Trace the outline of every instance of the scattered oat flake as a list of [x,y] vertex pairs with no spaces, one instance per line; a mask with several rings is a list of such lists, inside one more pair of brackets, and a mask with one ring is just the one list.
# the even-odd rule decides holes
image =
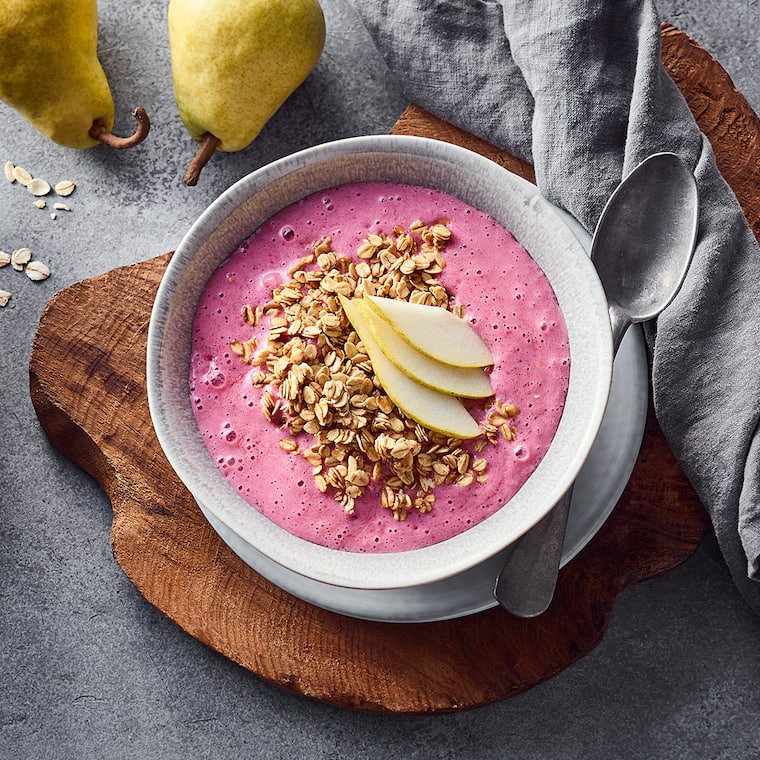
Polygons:
[[54,188],[56,194],[60,196],[65,197],[71,195],[76,187],[75,183],[69,180],[64,180],[57,183]]
[[4,251],[0,251],[0,268],[6,266],[11,263],[11,255]]
[[39,178],[34,178],[26,185],[29,192],[36,196],[42,196],[47,194],[50,192],[51,188],[49,184],[46,180]]
[[50,217],[52,220],[56,220],[57,219],[57,215],[56,213],[52,213],[51,212]]
[[19,271],[23,271],[24,266],[30,262],[32,257],[32,253],[30,249],[24,247],[13,251],[11,255],[11,264],[14,270]]
[[34,204],[38,209],[43,209],[47,206],[45,201],[40,199],[35,201]]
[[14,174],[14,164],[10,161],[6,161],[4,168],[5,177],[10,184],[16,181],[16,178]]
[[27,264],[25,272],[29,279],[33,281],[39,281],[47,279],[50,275],[49,267],[43,263],[38,261],[31,261]]
[[0,290],[0,307],[5,307],[8,303],[12,295],[9,291],[4,290]]
[[63,203],[57,202],[59,203],[54,203],[53,208],[57,210],[64,211],[71,211],[70,207],[67,205]]
[[16,180],[22,185],[26,187],[31,182],[33,178],[31,174],[25,169],[19,166],[15,166],[13,169],[13,175]]

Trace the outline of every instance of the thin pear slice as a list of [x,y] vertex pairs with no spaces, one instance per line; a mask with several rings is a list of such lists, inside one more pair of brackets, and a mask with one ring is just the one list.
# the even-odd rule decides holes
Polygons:
[[482,339],[473,329],[470,324],[446,309],[436,306],[419,304],[391,298],[368,296],[368,303],[412,347],[438,361],[457,367],[482,367],[492,365],[494,360],[490,350]]
[[408,343],[372,308],[366,308],[362,310],[371,332],[384,354],[394,365],[412,379],[434,390],[462,398],[484,398],[493,395],[493,389],[488,374],[480,367],[458,367],[443,363],[415,349]]
[[363,299],[350,300],[341,295],[340,300],[346,315],[362,341],[372,363],[374,372],[380,384],[391,400],[409,417],[425,427],[448,436],[463,439],[474,438],[482,432],[477,423],[456,397],[433,390],[418,383],[402,372],[386,357],[373,335],[366,318],[366,312],[369,308]]

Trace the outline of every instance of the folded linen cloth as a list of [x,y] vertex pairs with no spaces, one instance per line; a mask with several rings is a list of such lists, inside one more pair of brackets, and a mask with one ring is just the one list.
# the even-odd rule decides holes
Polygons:
[[693,169],[700,191],[700,234],[692,266],[680,294],[656,322],[644,326],[651,361],[654,409],[667,441],[711,516],[721,550],[738,588],[755,611],[760,612],[760,438],[757,433],[760,410],[760,373],[755,342],[760,317],[760,250],[734,195],[717,170],[709,141],[700,132],[682,95],[661,65],[659,14],[650,0],[505,0],[496,3],[473,0],[379,0],[354,3],[375,43],[409,99],[438,116],[534,163],[539,190],[550,200],[571,213],[592,233],[606,200],[623,177],[649,153],[673,150]]

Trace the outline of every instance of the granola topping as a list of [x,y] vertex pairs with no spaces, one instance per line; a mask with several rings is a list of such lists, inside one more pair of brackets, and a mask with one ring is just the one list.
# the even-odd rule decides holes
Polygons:
[[[372,482],[379,486],[380,504],[398,521],[404,521],[412,509],[423,515],[433,510],[437,485],[469,486],[487,481],[488,459],[474,456],[461,440],[429,431],[404,415],[380,388],[363,345],[344,314],[336,294],[347,296],[378,295],[446,308],[454,301],[437,277],[447,265],[443,254],[452,232],[442,220],[428,226],[419,219],[406,228],[396,224],[388,234],[371,234],[361,241],[355,257],[334,251],[329,236],[314,242],[311,253],[298,259],[287,269],[291,279],[274,288],[270,303],[242,306],[243,321],[255,327],[263,316],[269,319],[268,341],[259,351],[256,337],[231,342],[230,349],[244,362],[259,368],[252,376],[252,384],[264,389],[260,407],[265,419],[284,430],[280,448],[309,462],[318,491],[330,492],[348,515],[355,514],[356,502]],[[473,444],[478,454],[500,437],[513,441],[516,435],[514,418],[520,413],[516,406],[491,398],[481,435]],[[462,304],[454,304],[455,313],[464,316]]]

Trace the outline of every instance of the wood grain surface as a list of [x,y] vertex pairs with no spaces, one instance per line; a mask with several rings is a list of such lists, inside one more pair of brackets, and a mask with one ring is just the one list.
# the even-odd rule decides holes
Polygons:
[[[143,596],[188,633],[260,677],[293,693],[351,708],[381,712],[424,713],[457,711],[508,698],[550,677],[591,651],[603,636],[615,601],[623,588],[673,568],[694,553],[708,527],[707,517],[669,450],[650,411],[643,445],[632,477],[614,513],[588,546],[561,571],[556,598],[545,615],[529,621],[515,618],[499,608],[455,620],[423,624],[390,624],[361,621],[325,611],[290,596],[255,573],[229,550],[210,527],[162,454],[150,421],[145,386],[145,356],[147,329],[154,296],[171,254],[167,254],[78,283],[51,298],[41,318],[35,338],[30,366],[30,393],[40,421],[52,445],[90,473],[102,486],[113,506],[112,545],[115,559]],[[715,61],[677,29],[663,27],[663,54],[666,66],[693,109],[702,129],[715,144],[718,163],[757,232],[760,195],[756,183],[760,162],[758,119]],[[531,167],[412,106],[399,121],[394,132],[421,134],[468,145],[526,177]]]

